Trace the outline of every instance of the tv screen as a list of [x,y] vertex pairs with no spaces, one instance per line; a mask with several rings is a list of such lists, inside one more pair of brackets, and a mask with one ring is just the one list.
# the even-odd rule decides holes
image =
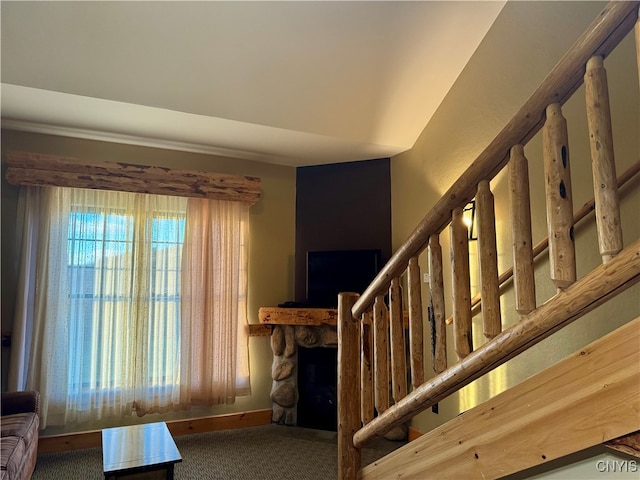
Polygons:
[[381,267],[381,250],[334,250],[330,251],[308,251],[307,256],[307,303],[310,308],[337,308],[338,292],[351,292],[362,293],[377,274]]

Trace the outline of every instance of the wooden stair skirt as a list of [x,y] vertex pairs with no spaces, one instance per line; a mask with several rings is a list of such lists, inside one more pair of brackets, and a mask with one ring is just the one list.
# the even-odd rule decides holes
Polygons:
[[564,360],[417,439],[380,460],[362,469],[361,478],[365,480],[398,478],[407,479],[442,478],[488,479],[499,478],[639,430],[640,424],[640,317],[582,349]]

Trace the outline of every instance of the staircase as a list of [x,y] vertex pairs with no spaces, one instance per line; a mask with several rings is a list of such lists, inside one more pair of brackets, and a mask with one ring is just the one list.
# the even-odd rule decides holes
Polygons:
[[[640,160],[617,177],[613,146],[612,122],[604,60],[635,26],[636,44],[640,53],[639,2],[613,2],[608,4],[501,131],[429,211],[363,294],[340,293],[338,313],[338,450],[339,478],[499,478],[583,449],[640,431],[640,319],[633,320],[546,370],[461,415],[375,463],[362,469],[359,450],[373,439],[390,431],[610,300],[640,281],[640,239],[623,240],[620,210],[620,187],[634,178],[640,170]],[[573,205],[569,134],[562,107],[583,84],[595,197],[576,212]],[[541,130],[542,138],[548,237],[534,246],[532,239],[529,169],[525,146]],[[491,182],[504,168],[508,177],[513,268],[499,274],[495,211]],[[575,244],[576,226],[594,211],[601,265],[579,277]],[[481,290],[478,296],[471,296],[468,227],[465,223],[465,210],[475,211]],[[535,258],[548,251],[549,276],[558,293],[543,304],[537,304]],[[441,237],[449,233],[451,285],[445,288]],[[513,283],[515,312],[501,312],[501,293],[507,281]],[[424,329],[430,328],[434,377],[426,380]],[[480,311],[485,342],[474,346],[473,331]],[[422,265],[426,264],[430,280],[427,300],[422,298]],[[457,361],[448,366],[446,333],[451,335]],[[516,315],[520,319],[503,329],[504,317]],[[446,318],[445,307],[450,306],[452,316]],[[407,339],[404,324],[407,315],[409,326]]]

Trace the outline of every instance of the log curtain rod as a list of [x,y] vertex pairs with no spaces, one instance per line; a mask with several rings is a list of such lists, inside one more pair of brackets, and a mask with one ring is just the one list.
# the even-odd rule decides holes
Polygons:
[[7,165],[6,178],[10,185],[45,186],[56,186],[110,190],[222,200],[254,204],[260,199],[260,190],[261,180],[257,177],[243,176],[130,164],[118,162],[87,161],[69,157],[27,152],[11,151],[4,154]]

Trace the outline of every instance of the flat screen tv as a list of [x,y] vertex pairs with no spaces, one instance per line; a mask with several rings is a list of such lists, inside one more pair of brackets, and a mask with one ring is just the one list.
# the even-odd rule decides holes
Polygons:
[[346,250],[312,251],[307,252],[307,305],[312,308],[337,308],[338,292],[351,292],[362,293],[381,269],[381,250],[371,250]]

